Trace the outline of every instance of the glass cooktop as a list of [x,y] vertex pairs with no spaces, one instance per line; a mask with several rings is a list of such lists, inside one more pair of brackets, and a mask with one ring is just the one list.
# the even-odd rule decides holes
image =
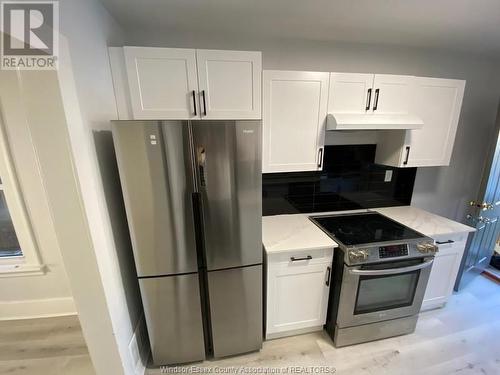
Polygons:
[[314,222],[333,237],[337,239],[343,244],[347,246],[371,243],[412,239],[421,238],[425,236],[403,225],[375,212],[368,213],[350,214],[345,215],[319,216],[311,217],[312,221]]

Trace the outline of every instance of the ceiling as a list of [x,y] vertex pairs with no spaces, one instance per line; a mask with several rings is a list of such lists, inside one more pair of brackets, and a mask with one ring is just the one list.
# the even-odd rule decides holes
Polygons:
[[145,29],[150,30],[171,30],[207,33],[228,33],[270,38],[292,38],[328,41],[389,44],[463,51],[500,57],[500,0],[140,0],[100,0],[125,30]]

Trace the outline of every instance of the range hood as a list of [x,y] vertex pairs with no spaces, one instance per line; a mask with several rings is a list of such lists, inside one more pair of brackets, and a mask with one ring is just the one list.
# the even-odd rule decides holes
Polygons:
[[416,115],[404,114],[356,114],[330,113],[327,116],[327,121],[326,130],[384,130],[419,129],[423,127],[424,123],[422,119]]

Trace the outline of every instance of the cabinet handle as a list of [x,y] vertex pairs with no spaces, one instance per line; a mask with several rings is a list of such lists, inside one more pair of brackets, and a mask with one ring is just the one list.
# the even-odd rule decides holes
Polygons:
[[456,242],[452,240],[448,240],[446,241],[436,241],[436,244],[440,245],[445,244],[450,244]]
[[370,109],[371,99],[372,92],[372,88],[369,88],[368,91],[367,97],[367,101],[365,110],[369,110]]
[[375,91],[375,96],[373,109],[374,111],[377,110],[378,106],[379,96],[380,89],[377,88]]
[[326,286],[329,286],[330,284],[331,269],[329,265],[327,268],[327,272],[326,283],[325,281]]
[[308,255],[305,257],[301,257],[297,258],[292,256],[290,259],[292,262],[299,261],[311,260],[312,258],[312,256]]
[[192,95],[194,111],[194,116],[197,116],[196,98],[196,94],[195,90],[192,90]]
[[403,163],[403,165],[407,165],[408,163],[410,151],[410,146],[406,146],[406,157]]
[[320,148],[318,151],[318,159],[319,157],[317,167],[321,169],[322,167],[323,152],[323,148]]
[[204,116],[208,116],[207,115],[206,103],[205,90],[202,90],[203,108],[204,106]]

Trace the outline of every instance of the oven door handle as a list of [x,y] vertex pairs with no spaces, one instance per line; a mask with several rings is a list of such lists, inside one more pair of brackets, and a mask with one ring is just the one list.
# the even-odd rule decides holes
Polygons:
[[423,269],[429,267],[433,263],[434,259],[426,259],[423,263],[413,266],[399,268],[380,270],[365,270],[349,269],[349,274],[359,275],[372,276],[385,275],[389,275],[409,272],[418,270]]

